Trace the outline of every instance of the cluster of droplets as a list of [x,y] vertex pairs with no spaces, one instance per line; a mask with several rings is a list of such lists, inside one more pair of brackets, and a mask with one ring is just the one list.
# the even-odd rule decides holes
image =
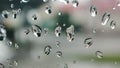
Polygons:
[[72,25],[66,29],[67,39],[70,43],[71,42],[75,39],[74,38],[75,32],[74,34],[75,30],[74,32],[74,26]]

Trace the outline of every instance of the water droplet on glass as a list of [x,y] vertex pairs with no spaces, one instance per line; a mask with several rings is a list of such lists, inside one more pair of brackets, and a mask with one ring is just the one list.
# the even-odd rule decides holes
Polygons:
[[12,15],[15,20],[17,17],[17,10],[12,10]]
[[48,2],[48,0],[43,0],[43,2]]
[[44,28],[45,35],[49,34],[48,33],[48,28]]
[[106,25],[110,18],[110,13],[109,12],[105,12],[102,17],[102,18],[101,22],[102,21],[101,25]]
[[114,10],[117,8],[113,7],[113,11]]
[[1,25],[0,26],[0,41],[2,41],[6,39],[6,31],[5,26]]
[[85,48],[89,48],[93,43],[92,38],[87,38],[84,40]]
[[49,55],[52,49],[52,47],[48,45],[46,47],[45,45],[44,52],[46,55]]
[[8,45],[11,46],[13,45],[12,41],[8,41]]
[[16,42],[15,44],[15,48],[18,49],[19,49],[19,46]]
[[30,31],[29,29],[25,29],[24,33],[27,35],[31,32]]
[[116,25],[116,23],[113,19],[110,24],[110,26],[112,30],[115,29]]
[[120,6],[120,1],[118,1],[117,4],[117,6]]
[[68,66],[65,62],[64,67],[64,68],[68,68]]
[[79,5],[79,4],[78,0],[73,0],[72,3],[73,7],[78,7]]
[[5,67],[1,62],[0,64],[0,68],[5,68]]
[[13,62],[14,66],[18,66],[18,61],[16,60],[14,61]]
[[37,25],[32,25],[32,31],[33,33],[36,37],[40,37],[41,35],[42,30],[41,27],[40,27]]
[[58,12],[59,17],[61,15],[63,14],[60,12]]
[[8,18],[9,14],[10,13],[6,10],[3,10],[2,13],[2,17],[4,18]]
[[27,3],[31,0],[21,0],[20,3]]
[[97,14],[97,10],[95,5],[92,5],[90,8],[90,12],[92,17],[95,17]]
[[60,0],[60,2],[62,2],[67,5],[68,3],[69,5],[69,0]]
[[63,29],[59,26],[58,25],[55,29],[55,34],[58,38],[59,37],[61,33],[61,29]]
[[62,52],[61,51],[57,51],[56,54],[56,55],[58,58],[62,57]]
[[56,46],[59,47],[60,47],[60,41],[56,41]]
[[63,27],[67,26],[65,25],[67,24],[63,24]]
[[37,17],[35,13],[32,17],[32,20],[37,20]]
[[12,4],[11,3],[10,8],[14,8],[14,4]]
[[96,51],[96,53],[95,53],[98,58],[101,59],[103,58],[103,53],[100,51]]
[[47,14],[51,14],[52,13],[51,6],[47,6],[45,9],[45,13]]
[[75,35],[74,30],[74,26],[72,25],[66,29],[67,36],[67,40],[70,42],[74,40],[74,33]]

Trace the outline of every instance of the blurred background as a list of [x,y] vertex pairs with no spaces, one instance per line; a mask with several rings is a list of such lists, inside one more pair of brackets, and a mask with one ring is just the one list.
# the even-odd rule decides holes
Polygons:
[[[120,41],[120,23],[119,25],[120,19],[119,20],[120,14],[120,0],[0,0],[0,24],[6,27],[4,28],[0,27],[0,38],[5,38],[4,40],[0,39],[0,67],[3,68],[57,68],[109,68],[119,68],[120,66]],[[107,23],[103,26],[102,23]],[[108,15],[106,14],[104,13],[108,13]]]

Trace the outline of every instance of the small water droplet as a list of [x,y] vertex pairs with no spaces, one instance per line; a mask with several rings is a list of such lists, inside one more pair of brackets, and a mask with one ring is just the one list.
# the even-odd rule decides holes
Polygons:
[[4,18],[8,18],[9,14],[10,13],[6,10],[3,10],[2,13],[2,17]]
[[25,29],[24,33],[27,35],[31,32],[30,31],[29,29]]
[[47,14],[51,14],[52,13],[51,6],[47,6],[45,9],[45,13]]
[[110,26],[112,30],[116,28],[116,23],[113,19],[110,24]]
[[53,48],[49,45],[47,45],[46,47],[45,45],[44,52],[46,55],[49,55],[52,49]]
[[63,27],[67,26],[65,25],[67,24],[63,24]]
[[79,5],[79,4],[78,0],[73,0],[72,3],[73,7],[78,7]]
[[56,41],[56,46],[59,47],[60,47],[60,41]]
[[15,48],[18,49],[19,49],[19,46],[16,42],[15,44]]
[[21,0],[20,3],[27,3],[31,0]]
[[1,62],[0,64],[0,68],[5,68],[5,67]]
[[6,34],[7,36],[5,26],[1,25],[0,26],[0,41],[2,41],[6,39]]
[[102,18],[101,22],[102,21],[101,25],[106,25],[110,18],[110,13],[109,12],[105,12],[102,17]]
[[96,33],[96,29],[94,27],[92,30],[93,33]]
[[68,66],[65,62],[64,67],[64,68],[68,68]]
[[62,57],[62,52],[61,51],[57,51],[56,54],[57,57],[60,58]]
[[41,26],[40,28],[38,25],[32,25],[32,30],[33,34],[37,37],[40,37],[42,32]]
[[48,33],[48,28],[44,28],[45,35],[49,34]]
[[95,17],[97,14],[97,10],[95,5],[92,5],[90,8],[90,12],[92,17]]
[[11,46],[13,45],[12,41],[8,41],[8,45]]
[[43,2],[48,2],[48,0],[43,0]]
[[97,52],[95,53],[97,57],[97,58],[102,59],[103,57],[103,52],[99,51],[95,51]]
[[37,20],[37,17],[35,13],[32,17],[32,20]]
[[117,6],[120,6],[120,1],[118,1],[117,4]]
[[92,38],[87,38],[84,40],[85,48],[89,48],[93,43]]
[[67,5],[68,3],[69,5],[69,0],[60,0],[60,2],[62,2]]
[[59,37],[61,33],[61,29],[63,29],[59,26],[58,25],[55,29],[55,34],[58,38]]
[[61,15],[63,14],[60,12],[58,12],[59,17]]
[[72,25],[66,29],[67,36],[67,40],[70,42],[72,42],[74,39],[74,34],[75,36],[74,30],[74,26]]
[[17,10],[12,10],[12,15],[15,20],[17,17]]
[[14,8],[14,4],[12,4],[11,3],[10,8]]
[[14,62],[13,60],[14,66],[18,66],[18,61],[16,59]]
[[113,11],[114,10],[117,8],[113,7]]

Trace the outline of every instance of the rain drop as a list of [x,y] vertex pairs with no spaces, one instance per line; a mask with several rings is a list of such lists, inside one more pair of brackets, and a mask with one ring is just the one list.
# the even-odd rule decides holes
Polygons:
[[79,4],[78,0],[73,0],[72,3],[73,7],[78,7],[79,5]]
[[55,34],[58,38],[59,37],[61,33],[61,29],[63,29],[59,26],[55,28]]
[[74,40],[74,33],[75,35],[74,30],[74,26],[72,25],[66,29],[67,36],[67,40],[70,42]]
[[41,35],[42,30],[41,27],[40,27],[37,25],[32,25],[32,31],[33,33],[36,37],[40,37]]
[[92,38],[87,38],[84,40],[85,48],[89,48],[93,43]]
[[52,13],[51,6],[47,6],[45,10],[46,15],[47,14],[51,14]]
[[53,48],[49,45],[47,45],[46,47],[45,45],[44,52],[46,55],[49,55],[52,49]]
[[102,17],[102,18],[101,22],[102,21],[101,25],[106,25],[110,18],[110,13],[109,12],[105,12]]
[[2,17],[4,18],[8,18],[9,14],[10,13],[6,10],[3,10],[2,13]]
[[1,62],[0,64],[0,68],[5,68],[5,67]]
[[62,57],[62,52],[61,51],[57,51],[56,54],[56,55],[58,58]]
[[96,51],[96,53],[95,53],[97,57],[97,58],[102,59],[103,57],[103,53],[100,51]]
[[90,8],[90,12],[92,17],[95,17],[97,14],[97,10],[95,5],[92,5]]
[[35,13],[32,17],[32,20],[37,20],[37,17]]
[[65,62],[64,67],[64,68],[68,68],[68,66]]
[[0,25],[0,41],[2,41],[6,39],[6,30],[4,26],[2,25]]
[[110,24],[110,26],[112,30],[115,29],[116,25],[116,23],[113,19]]

